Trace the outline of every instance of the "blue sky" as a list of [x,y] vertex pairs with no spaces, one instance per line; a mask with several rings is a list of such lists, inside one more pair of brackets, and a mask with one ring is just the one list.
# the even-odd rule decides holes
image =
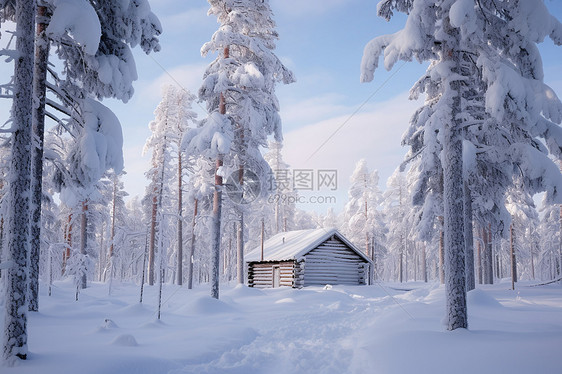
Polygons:
[[[379,170],[381,189],[400,161],[407,150],[400,146],[401,135],[405,131],[410,116],[419,104],[407,100],[407,91],[425,70],[427,65],[416,62],[400,63],[390,73],[380,69],[371,83],[363,84],[359,83],[359,67],[364,46],[372,37],[397,31],[403,27],[405,16],[397,15],[390,23],[376,16],[376,1],[354,0],[270,0],[280,36],[275,52],[295,74],[298,82],[285,86],[278,86],[277,92],[280,102],[285,138],[284,157],[293,169],[335,169],[338,173],[338,187],[336,191],[314,191],[312,195],[336,197],[337,204],[309,205],[301,208],[324,212],[330,207],[341,210],[347,199],[348,181],[356,161],[365,157],[370,168]],[[136,95],[126,106],[110,104],[121,118],[125,136],[126,188],[132,195],[144,193],[143,172],[148,168],[149,156],[140,157],[143,144],[148,135],[148,124],[153,117],[152,113],[160,99],[161,84],[178,82],[186,89],[197,92],[204,69],[216,56],[201,57],[199,50],[217,28],[216,18],[205,15],[209,7],[205,0],[158,0],[151,2],[153,11],[159,16],[165,31],[161,38],[162,51],[149,58],[136,51],[139,80],[135,85]],[[548,39],[541,48],[545,70],[546,81],[562,96],[562,47],[555,47]],[[562,19],[562,1],[546,0],[547,6],[557,18]],[[321,146],[346,120],[347,122],[330,141]],[[365,102],[356,115],[350,116]],[[203,109],[196,108],[203,117]]]
[[[390,73],[382,69],[376,71],[374,82],[363,84],[359,83],[359,69],[364,46],[372,37],[397,31],[404,26],[405,16],[399,14],[389,23],[376,16],[376,0],[270,0],[280,36],[275,52],[295,74],[297,82],[290,85],[277,87],[285,136],[284,157],[293,169],[335,169],[338,173],[338,187],[336,191],[314,191],[317,196],[336,196],[337,204],[308,205],[301,208],[325,212],[330,207],[341,210],[347,199],[348,182],[356,161],[365,157],[370,169],[379,169],[381,189],[400,161],[407,150],[400,146],[401,135],[405,131],[409,118],[419,104],[407,100],[408,90],[427,67],[417,62],[399,63]],[[113,109],[120,119],[124,132],[125,188],[132,195],[144,195],[146,182],[143,174],[149,168],[150,155],[141,156],[144,143],[149,135],[148,124],[154,117],[153,112],[160,101],[160,89],[163,84],[178,84],[194,93],[198,91],[205,68],[216,56],[200,57],[200,47],[209,40],[218,27],[215,17],[206,16],[209,6],[206,0],[151,0],[152,10],[160,19],[164,29],[161,39],[162,51],[146,57],[137,47],[134,51],[139,79],[135,84],[135,96],[126,104],[106,99],[103,103]],[[541,48],[545,70],[545,80],[562,97],[562,47],[555,47],[548,39]],[[562,21],[562,0],[544,0],[553,14]],[[325,145],[321,146],[344,122],[344,126]],[[195,108],[203,119],[203,103]],[[8,74],[5,64],[1,74]],[[351,116],[364,103],[356,114]]]

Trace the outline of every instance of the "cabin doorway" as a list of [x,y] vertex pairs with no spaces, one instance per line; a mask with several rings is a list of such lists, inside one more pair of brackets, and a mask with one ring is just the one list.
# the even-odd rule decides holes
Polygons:
[[273,266],[272,277],[273,277],[272,282],[273,288],[277,288],[280,287],[280,267],[278,266]]

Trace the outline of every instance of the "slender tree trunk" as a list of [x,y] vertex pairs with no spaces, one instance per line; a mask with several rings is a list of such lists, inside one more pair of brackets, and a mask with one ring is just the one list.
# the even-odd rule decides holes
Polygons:
[[426,248],[425,244],[426,243],[422,244],[422,273],[424,282],[427,283],[428,281],[427,265],[426,252]]
[[[558,270],[558,276],[562,276],[562,203],[559,208],[560,209],[559,220],[559,252],[558,265],[559,263]],[[562,168],[562,162],[561,160],[560,164],[561,170]]]
[[[4,240],[4,218],[1,214],[0,217],[0,261],[1,263],[3,258]],[[2,277],[2,271],[0,268],[0,280]],[[1,188],[1,182],[0,184],[0,190]]]
[[[222,197],[223,179],[218,172],[223,165],[223,155],[219,154],[217,157],[215,167],[215,189],[213,195],[212,227],[211,232],[212,251],[211,252],[211,298],[219,299],[220,258],[221,230]],[[226,113],[226,105],[224,96],[221,92],[220,97],[219,110],[220,114],[225,115]],[[229,49],[227,46],[224,50],[224,59],[229,58]]]
[[514,226],[513,222],[510,226],[510,248],[511,270],[511,274],[512,290],[516,289],[515,288],[515,282],[517,282],[517,272],[516,253],[515,249],[516,241],[516,235],[514,227]]
[[439,221],[441,222],[441,226],[439,244],[439,275],[440,283],[443,284],[445,283],[445,271],[444,262],[445,260],[444,229],[443,227],[444,223],[443,217],[439,217]]
[[181,151],[178,154],[178,218],[177,225],[178,223],[177,232],[177,270],[176,274],[177,278],[177,284],[181,286],[183,283],[183,216],[182,181],[182,156]]
[[244,252],[243,254],[244,246],[244,214],[241,210],[239,213],[240,218],[237,232],[237,284],[245,284],[244,263]]
[[66,266],[68,261],[70,257],[72,246],[72,232],[73,228],[72,219],[72,214],[69,214],[68,219],[68,221],[66,225],[65,234],[65,247],[63,251],[62,276],[66,274]]
[[487,231],[488,236],[487,241],[487,247],[485,252],[486,260],[485,262],[487,267],[486,274],[487,272],[487,279],[486,284],[493,284],[494,282],[493,269],[493,240],[491,224],[490,224],[488,228],[488,233]]
[[403,247],[401,247],[399,255],[399,263],[398,267],[399,273],[399,282],[402,283],[403,281],[403,251],[404,253]]
[[148,260],[148,270],[147,268],[148,276],[148,283],[150,286],[154,285],[154,275],[155,257],[156,235],[157,216],[158,210],[158,204],[157,189],[155,188],[153,192],[152,205],[151,218],[150,235],[149,239]]
[[105,267],[105,253],[104,248],[105,226],[106,224],[104,220],[101,225],[100,236],[99,258],[99,264],[98,281],[100,282],[104,280],[103,275]]
[[195,245],[195,231],[198,207],[198,199],[194,199],[194,208],[192,222],[191,240],[189,252],[188,280],[188,286],[187,284],[188,289],[192,289],[193,283],[193,272]]
[[466,282],[466,291],[474,290],[475,286],[474,261],[474,244],[473,240],[472,199],[470,190],[466,181],[464,184],[464,228],[465,242],[466,260],[465,264]]
[[533,247],[537,244],[533,240],[530,246],[530,256],[531,274],[531,279],[535,279],[534,259],[533,248]]
[[87,277],[86,275],[87,271],[85,262],[85,258],[87,251],[87,242],[88,238],[87,231],[88,220],[87,216],[88,212],[88,204],[85,199],[82,203],[81,223],[80,230],[80,246],[81,262],[82,266],[81,268],[83,272],[80,276],[80,288],[84,290],[87,286]]
[[49,41],[46,35],[45,31],[47,27],[47,8],[41,4],[37,9],[38,22],[36,31],[37,35],[35,47],[34,78],[34,84],[33,89],[35,99],[37,102],[33,110],[33,124],[34,146],[32,149],[32,170],[33,174],[32,183],[32,206],[31,235],[29,281],[29,311],[38,311],[39,273],[40,250],[41,244],[41,211],[42,189],[43,159],[44,128],[45,116],[46,81],[48,59],[49,55]]
[[[447,329],[452,330],[468,327],[466,298],[465,253],[463,199],[463,170],[462,147],[462,121],[457,118],[462,113],[461,100],[461,82],[457,79],[450,82],[450,87],[445,87],[445,95],[449,94],[452,98],[452,106],[449,120],[444,125],[443,148],[444,194],[445,267],[445,283],[447,319]],[[444,57],[451,56],[456,65],[453,72],[460,74],[460,53],[444,49]]]
[[3,341],[3,358],[8,361],[17,358],[24,360],[27,358],[27,319],[28,263],[30,246],[31,180],[32,117],[31,113],[33,106],[32,98],[34,47],[34,31],[35,1],[16,1],[15,6],[16,32],[17,37],[16,44],[17,56],[15,60],[15,76],[14,96],[12,106],[12,117],[14,130],[11,140],[12,150],[10,164],[10,175],[9,200],[10,217],[7,230],[8,240],[8,260],[12,262],[12,266],[6,271],[7,277],[3,280],[5,287],[5,313]]
[[223,167],[223,156],[219,155],[216,160],[215,183],[215,190],[213,194],[212,228],[211,236],[212,242],[211,265],[211,297],[217,299],[219,298],[220,258],[221,226],[222,200],[222,196],[223,178],[218,173],[219,168]]
[[114,247],[115,233],[116,213],[117,191],[117,176],[114,181],[113,192],[112,202],[111,225],[110,237],[109,258],[112,265],[111,259],[113,258],[114,254]]
[[[478,241],[477,250],[477,257],[478,277],[478,283],[481,284],[483,283],[483,274],[482,261],[482,250],[483,234],[481,240]],[[483,230],[477,230],[479,229],[476,230],[482,233],[483,233]]]

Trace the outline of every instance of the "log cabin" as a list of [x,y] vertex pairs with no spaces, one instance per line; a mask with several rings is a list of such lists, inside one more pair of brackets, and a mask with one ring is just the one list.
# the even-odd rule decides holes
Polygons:
[[301,288],[305,286],[335,284],[358,285],[368,284],[372,261],[340,233],[335,229],[310,229],[279,233],[264,242],[263,247],[259,246],[246,255],[248,282],[249,287],[266,288],[285,286],[296,288]]

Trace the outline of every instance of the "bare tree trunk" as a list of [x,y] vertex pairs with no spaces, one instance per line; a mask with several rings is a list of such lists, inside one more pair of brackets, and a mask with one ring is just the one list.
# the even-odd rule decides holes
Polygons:
[[105,267],[105,256],[104,245],[105,231],[105,227],[103,227],[107,224],[103,221],[101,226],[100,235],[99,259],[99,264],[98,281],[104,281],[103,276],[104,271]]
[[177,244],[178,248],[177,253],[177,270],[176,274],[177,278],[177,284],[181,286],[183,283],[183,218],[182,181],[182,154],[180,150],[178,153],[178,211]]
[[[478,278],[478,283],[481,284],[483,283],[483,279],[482,256],[482,244],[484,240],[483,235],[482,236],[481,240],[478,241],[477,250],[477,258]],[[483,228],[481,231],[477,225],[477,231],[483,233]]]
[[46,84],[47,68],[49,53],[49,41],[46,35],[47,22],[48,22],[47,8],[41,4],[37,8],[38,23],[36,33],[34,72],[34,84],[33,88],[35,100],[38,100],[33,111],[33,125],[34,145],[32,148],[32,170],[33,174],[32,183],[32,199],[31,206],[32,212],[29,280],[29,311],[38,311],[39,273],[40,250],[41,244],[41,213],[44,135]]
[[401,247],[399,255],[399,262],[398,266],[399,274],[399,282],[402,283],[403,281],[403,253],[404,251],[402,247]]
[[428,281],[427,265],[426,252],[426,248],[425,244],[426,243],[422,244],[422,273],[424,282],[427,283]]
[[[223,155],[219,154],[216,159],[215,178],[215,189],[213,195],[213,206],[212,217],[211,240],[212,244],[211,263],[211,298],[219,299],[220,258],[221,230],[222,197],[223,179],[218,172],[223,165]],[[220,114],[225,115],[226,113],[226,105],[224,96],[221,92],[220,97],[219,110]],[[224,47],[224,59],[229,58],[229,47]]]
[[444,256],[445,251],[444,248],[444,234],[443,223],[444,225],[443,217],[439,217],[439,221],[441,222],[441,226],[439,244],[439,275],[440,283],[443,284],[445,283],[444,259],[445,255]]
[[72,219],[72,214],[69,214],[68,219],[68,221],[66,225],[65,234],[65,247],[63,251],[62,276],[63,275],[65,275],[66,271],[66,266],[68,261],[70,257],[72,245],[72,232],[73,228]]
[[[560,208],[559,221],[559,252],[558,265],[559,263],[558,270],[558,276],[562,276],[562,205],[561,203],[559,210]],[[560,164],[562,170],[562,160]]]
[[192,222],[191,242],[190,244],[189,255],[188,278],[188,286],[187,284],[188,289],[192,289],[193,283],[193,267],[195,247],[195,232],[196,222],[198,207],[198,199],[194,199],[194,208]]
[[536,244],[537,243],[533,240],[530,246],[530,256],[531,274],[531,279],[535,280],[535,278],[534,259],[532,258],[534,257],[533,252],[533,248]]
[[239,213],[240,217],[239,222],[237,233],[237,284],[245,284],[244,263],[244,252],[243,254],[244,246],[244,214],[241,210]]
[[223,178],[217,172],[223,165],[223,156],[219,155],[216,160],[215,183],[215,190],[213,194],[212,228],[211,237],[212,237],[211,270],[211,297],[217,299],[219,298],[220,258],[221,226],[222,200],[222,196]]
[[[1,214],[0,217],[0,261],[1,263],[3,258],[4,240],[4,218]],[[2,271],[0,268],[0,278],[2,278]],[[1,182],[0,184],[0,189],[1,187]]]
[[6,271],[7,278],[3,281],[5,287],[5,313],[3,341],[3,357],[6,361],[18,358],[23,360],[27,359],[27,324],[28,258],[30,246],[31,178],[32,114],[33,102],[32,98],[33,76],[34,31],[35,1],[15,1],[16,33],[17,37],[16,44],[17,56],[15,60],[14,78],[15,83],[12,107],[12,116],[14,132],[11,139],[10,184],[8,196],[10,215],[7,231],[8,260],[12,262],[12,266]]
[[[462,127],[462,121],[457,117],[462,113],[461,96],[461,83],[457,78],[449,83],[450,87],[446,87],[444,95],[452,95],[452,106],[449,120],[444,123],[443,150],[444,194],[443,193],[444,207],[445,256],[445,281],[447,330],[452,330],[468,327],[466,296],[465,257],[463,190]],[[460,62],[461,56],[459,52],[447,50],[444,43],[443,57],[446,59],[450,57],[456,65],[451,72],[461,75]]]
[[467,183],[465,181],[464,186],[464,225],[465,245],[466,257],[465,262],[466,284],[466,291],[474,290],[475,286],[474,261],[473,225],[472,214],[472,202],[471,193]]
[[517,282],[517,273],[516,254],[515,250],[516,240],[516,235],[514,227],[514,226],[513,222],[510,226],[510,248],[511,270],[511,276],[512,290],[516,289],[515,288],[515,282]]
[[88,220],[87,216],[88,210],[88,204],[85,199],[82,203],[81,223],[80,230],[80,253],[82,257],[81,259],[82,267],[83,272],[80,277],[80,288],[84,290],[87,286],[87,281],[86,270],[84,261],[85,261],[86,252],[88,243],[87,242],[88,238],[87,231]]
[[156,235],[157,216],[158,208],[158,200],[156,187],[153,192],[152,205],[151,218],[150,235],[149,239],[148,260],[148,270],[147,268],[148,276],[148,283],[150,286],[154,285],[154,275],[155,257]]

